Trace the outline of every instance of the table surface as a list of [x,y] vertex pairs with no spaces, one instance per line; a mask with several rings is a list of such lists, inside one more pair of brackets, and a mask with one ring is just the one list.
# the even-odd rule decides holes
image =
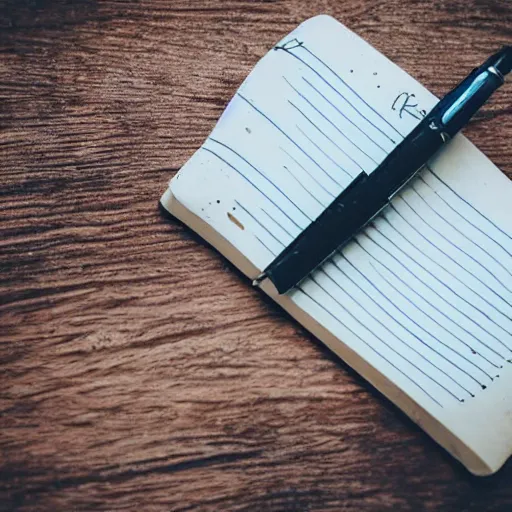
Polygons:
[[[508,0],[347,0],[231,1],[207,0],[1,0],[0,5],[0,166],[0,373],[0,510],[311,510],[377,511],[394,510],[512,510],[512,462],[494,477],[482,480],[470,475],[406,417],[258,291],[215,252],[177,221],[163,217],[156,202],[172,175],[202,143],[243,78],[272,45],[304,19],[319,13],[331,13],[439,95],[500,45],[512,41],[512,3]],[[465,132],[505,173],[512,174],[511,88],[501,90]]]

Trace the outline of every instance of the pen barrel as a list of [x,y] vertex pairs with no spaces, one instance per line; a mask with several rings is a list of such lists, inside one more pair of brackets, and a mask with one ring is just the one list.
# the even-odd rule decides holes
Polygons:
[[273,282],[280,294],[285,293],[299,283],[370,222],[441,147],[449,139],[458,133],[489,98],[504,83],[504,76],[512,69],[512,51],[509,45],[488,59],[484,64],[475,70],[437,104],[434,108],[418,125],[384,160],[372,174],[360,173],[311,225],[306,228],[265,270],[262,276],[267,277]]
[[374,194],[379,194],[378,200],[388,201],[401,190],[404,185],[410,181],[425,164],[444,144],[446,140],[438,129],[431,129],[431,119],[427,117],[388,155],[375,171],[368,176],[368,189],[374,191]]

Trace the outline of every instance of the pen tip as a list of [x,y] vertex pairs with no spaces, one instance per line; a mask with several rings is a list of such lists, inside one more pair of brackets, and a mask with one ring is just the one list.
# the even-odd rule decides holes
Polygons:
[[268,277],[266,273],[264,272],[263,272],[252,282],[253,286],[259,286],[263,280],[264,280]]

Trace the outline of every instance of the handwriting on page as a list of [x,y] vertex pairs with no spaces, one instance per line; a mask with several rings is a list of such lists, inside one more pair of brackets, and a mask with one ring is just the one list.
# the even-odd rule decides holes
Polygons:
[[415,93],[401,92],[396,98],[393,103],[391,107],[391,111],[397,111],[401,120],[405,114],[409,115],[416,119],[420,120],[427,115],[426,110],[418,108],[418,103],[415,99]]

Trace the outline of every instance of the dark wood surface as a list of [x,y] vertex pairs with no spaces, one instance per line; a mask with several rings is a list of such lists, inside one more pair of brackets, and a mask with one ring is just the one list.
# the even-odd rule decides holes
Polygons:
[[[403,1],[347,0],[232,1],[209,0],[0,0],[0,301],[0,510],[204,510],[483,511],[512,510],[512,463],[488,480],[472,477],[408,419],[257,291],[216,253],[176,221],[162,217],[156,203],[167,182],[205,138],[243,78],[273,44],[307,17],[324,12],[334,15],[439,95],[501,44],[512,41],[512,3],[508,0]],[[498,93],[466,132],[509,176],[512,172],[511,85]]]

